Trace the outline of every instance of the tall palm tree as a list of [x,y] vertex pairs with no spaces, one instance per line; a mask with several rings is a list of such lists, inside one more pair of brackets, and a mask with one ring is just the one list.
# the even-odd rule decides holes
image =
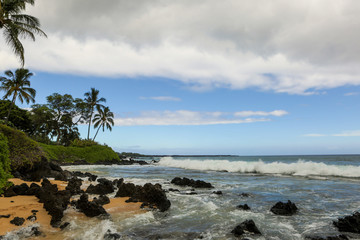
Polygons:
[[114,116],[113,112],[110,111],[109,107],[106,107],[102,110],[101,108],[100,110],[96,115],[95,113],[93,121],[94,125],[94,128],[97,128],[97,131],[95,135],[93,140],[95,140],[96,137],[100,128],[102,127],[103,132],[105,131],[105,127],[111,131],[112,130],[112,126],[114,126],[114,122],[113,120]]
[[3,33],[6,41],[10,46],[14,52],[20,59],[22,66],[24,66],[25,59],[24,58],[24,48],[22,44],[19,39],[19,37],[25,38],[29,38],[35,41],[35,34],[41,35],[46,37],[46,35],[40,28],[40,24],[39,20],[35,17],[20,13],[26,9],[26,4],[34,5],[35,0],[0,0],[0,29],[4,29]]
[[10,114],[11,110],[14,105],[17,98],[19,99],[22,104],[25,100],[28,105],[30,101],[35,102],[36,89],[30,88],[30,83],[29,78],[34,75],[28,69],[20,68],[15,71],[15,74],[9,70],[5,71],[5,75],[9,78],[4,77],[0,77],[1,84],[0,89],[1,90],[5,91],[4,99],[8,98],[12,96],[11,104],[7,115],[6,122],[7,124]]
[[91,88],[91,91],[87,92],[84,95],[85,97],[84,101],[88,104],[90,112],[89,117],[88,134],[87,139],[89,139],[90,133],[90,127],[92,122],[92,118],[94,111],[95,107],[100,113],[101,108],[104,108],[104,106],[100,104],[103,102],[107,102],[105,98],[99,98],[99,90],[95,89],[96,88]]

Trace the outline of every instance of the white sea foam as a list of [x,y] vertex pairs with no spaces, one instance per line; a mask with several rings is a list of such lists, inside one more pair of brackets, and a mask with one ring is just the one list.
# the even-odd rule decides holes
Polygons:
[[301,176],[326,176],[349,177],[357,178],[360,177],[360,167],[351,165],[330,165],[328,164],[302,160],[292,163],[275,162],[267,163],[260,160],[251,162],[243,161],[213,160],[195,160],[189,159],[181,160],[177,160],[171,157],[162,157],[157,165],[187,169],[209,171],[223,171],[245,173],[275,174]]

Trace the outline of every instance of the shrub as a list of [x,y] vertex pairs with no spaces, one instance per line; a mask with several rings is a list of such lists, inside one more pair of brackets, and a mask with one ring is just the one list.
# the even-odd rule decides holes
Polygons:
[[23,166],[27,166],[31,167],[35,162],[40,161],[44,154],[37,142],[31,139],[24,133],[20,131],[4,125],[0,125],[0,133],[4,134],[8,141],[8,145],[10,162],[12,170],[16,170],[18,168]]
[[70,146],[73,147],[82,147],[91,146],[98,145],[98,143],[92,140],[82,139],[75,139],[72,141],[71,142]]
[[0,133],[0,194],[2,194],[2,190],[7,184],[7,179],[11,177],[10,170],[10,162],[9,155],[8,142],[4,134]]

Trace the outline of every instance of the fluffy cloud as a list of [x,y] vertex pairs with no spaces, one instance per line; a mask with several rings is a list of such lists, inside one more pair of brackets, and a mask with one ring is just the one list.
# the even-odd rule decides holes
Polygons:
[[[322,0],[316,1],[258,0],[252,1],[228,0],[220,1],[214,0],[202,1],[180,0],[141,0],[137,1],[119,0],[109,0],[105,2],[90,0],[37,0],[34,8],[29,9],[29,13],[40,18],[49,39],[38,39],[36,43],[25,42],[27,67],[35,70],[116,77],[127,76],[159,76],[181,81],[197,89],[223,87],[235,89],[254,88],[264,91],[283,92],[293,94],[310,94],[322,90],[347,85],[360,85],[360,70],[358,66],[360,62],[360,34],[358,30],[360,26],[360,2],[355,0]],[[19,63],[8,48],[0,47],[0,70],[18,67]],[[0,46],[6,46],[1,41]]]
[[258,112],[254,112],[245,116],[239,116],[235,113],[217,112],[199,112],[184,110],[177,111],[150,111],[141,113],[139,116],[135,116],[116,118],[114,122],[118,126],[127,126],[150,125],[160,126],[173,125],[205,125],[228,124],[235,124],[248,123],[269,121],[272,119],[266,118],[260,118],[257,116],[281,116],[279,115],[274,115],[270,113],[262,112],[265,115],[259,115]]

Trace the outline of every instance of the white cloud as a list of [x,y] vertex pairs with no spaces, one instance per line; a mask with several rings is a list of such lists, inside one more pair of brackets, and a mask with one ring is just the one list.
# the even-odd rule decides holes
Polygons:
[[328,135],[323,134],[311,133],[309,134],[305,134],[302,136],[309,137],[324,137]]
[[354,130],[350,131],[344,131],[340,133],[334,134],[320,134],[316,133],[306,134],[302,136],[311,137],[323,137],[327,136],[336,137],[356,137],[360,136],[360,130]]
[[141,113],[139,116],[135,116],[116,118],[114,122],[118,126],[127,126],[150,125],[162,126],[171,125],[206,125],[229,124],[235,124],[248,123],[269,121],[272,119],[264,118],[241,118],[237,117],[234,113],[216,112],[199,112],[183,110],[179,110],[177,111],[150,111]]
[[246,111],[236,112],[234,115],[238,117],[242,117],[259,116],[276,116],[278,117],[283,116],[288,114],[288,112],[283,110],[276,110],[274,111],[269,112],[259,111]]
[[352,131],[345,131],[341,133],[335,134],[332,136],[343,137],[356,137],[360,136],[360,130],[354,130]]
[[181,101],[181,99],[176,97],[168,96],[157,96],[153,97],[140,97],[140,99],[145,100],[149,100],[147,99],[151,100],[164,101]]
[[[360,85],[360,44],[360,34],[358,30],[360,26],[360,1],[352,0],[305,0],[301,1],[271,0],[246,1],[242,0],[211,0],[205,1],[179,0],[141,0],[137,1],[119,0],[98,1],[92,0],[36,0],[36,6],[28,12],[40,19],[48,39],[38,38],[36,43],[25,41],[26,53],[26,66],[35,70],[66,73],[116,77],[156,76],[174,79],[188,84],[195,89],[204,89],[222,87],[234,89],[254,88],[264,91],[294,94],[311,94],[346,85]],[[19,67],[19,63],[0,37],[0,70]]]

